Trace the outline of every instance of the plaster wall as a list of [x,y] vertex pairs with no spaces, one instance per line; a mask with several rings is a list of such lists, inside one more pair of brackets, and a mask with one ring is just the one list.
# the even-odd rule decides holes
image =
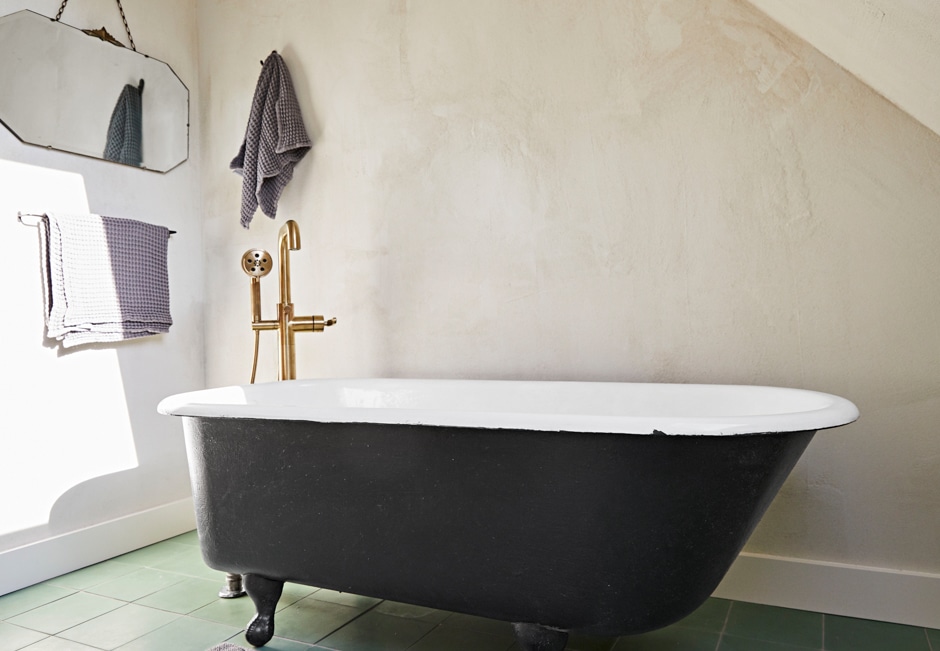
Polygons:
[[[203,386],[202,282],[201,231],[198,208],[198,130],[195,126],[189,161],[165,175],[25,144],[0,127],[0,234],[4,243],[4,316],[0,341],[5,370],[0,376],[0,392],[5,423],[0,475],[0,592],[18,588],[6,579],[37,581],[53,567],[62,572],[96,560],[91,556],[69,560],[67,546],[60,546],[55,558],[41,557],[25,575],[15,556],[2,554],[183,500],[191,494],[180,422],[156,413],[156,403],[167,394]],[[177,230],[169,244],[171,311],[175,323],[168,334],[110,345],[96,345],[64,350],[45,339],[37,230],[17,222],[17,212],[90,212],[139,219]],[[124,6],[138,50],[167,62],[189,88],[194,110],[198,105],[195,12],[190,0],[170,0],[159,3],[125,0]],[[62,21],[83,28],[105,26],[124,42],[124,30],[114,0],[87,0],[69,3]],[[60,3],[56,0],[30,1],[0,0],[0,15],[26,8],[53,17]],[[123,542],[111,540],[96,553],[120,553]],[[162,530],[163,538],[175,533],[169,529]],[[148,543],[128,535],[138,545]]]
[[749,0],[753,4],[862,80],[936,133],[940,133],[940,93],[936,81],[940,63],[940,4],[915,0],[831,0],[824,2],[809,0]]
[[[746,383],[798,386],[840,394],[856,402],[863,414],[858,424],[819,433],[750,541],[748,552],[928,572],[940,572],[940,438],[936,434],[940,411],[940,224],[940,137],[809,45],[743,1],[491,0],[316,0],[197,0],[207,324],[207,384],[246,383],[251,355],[247,279],[237,266],[242,251],[259,245],[275,252],[277,228],[289,217],[300,223],[303,248],[292,256],[296,310],[339,317],[338,325],[322,334],[297,336],[299,375],[518,378]],[[227,168],[244,134],[260,60],[276,48],[290,68],[315,149],[297,167],[274,222],[259,213],[247,232],[238,225],[241,179]],[[273,336],[263,338],[259,380],[275,379]],[[272,318],[277,286],[273,275],[264,280],[265,318]]]

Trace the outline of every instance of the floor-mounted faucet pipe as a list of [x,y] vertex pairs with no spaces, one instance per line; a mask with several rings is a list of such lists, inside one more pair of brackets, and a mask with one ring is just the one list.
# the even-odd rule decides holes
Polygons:
[[[243,268],[251,277],[251,299],[252,327],[257,337],[260,330],[278,330],[278,380],[296,379],[295,333],[309,331],[317,332],[336,323],[336,318],[326,320],[321,316],[295,316],[291,295],[290,251],[301,249],[301,240],[298,225],[294,220],[289,220],[279,229],[278,240],[279,300],[276,320],[264,320],[261,313],[260,278],[270,272],[273,265],[270,254],[260,249],[254,249],[246,252],[242,262]],[[256,364],[256,356],[252,374],[253,383]]]
[[[250,382],[255,383],[259,349],[260,331],[265,330],[277,330],[279,355],[278,366],[278,380],[296,379],[295,332],[318,332],[336,323],[336,318],[326,320],[320,315],[294,317],[294,305],[291,300],[290,251],[300,249],[301,243],[299,229],[295,221],[289,220],[280,228],[278,238],[279,300],[276,320],[266,320],[262,318],[261,290],[261,278],[267,275],[273,267],[272,255],[261,249],[249,249],[242,257],[242,268],[250,277],[251,324],[254,336],[254,346]],[[244,595],[241,574],[227,574],[225,585],[218,595],[223,598],[234,598]]]
[[296,362],[294,329],[292,324],[294,307],[291,298],[290,257],[290,250],[300,250],[300,235],[296,222],[289,220],[280,228],[278,239],[279,261],[279,290],[280,302],[277,308],[278,318],[279,380],[290,380],[296,378]]

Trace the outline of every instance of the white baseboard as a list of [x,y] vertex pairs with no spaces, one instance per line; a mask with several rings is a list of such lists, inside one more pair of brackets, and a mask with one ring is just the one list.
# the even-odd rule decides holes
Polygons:
[[745,553],[740,554],[713,596],[729,599],[839,615],[940,629],[940,574],[935,574]]
[[0,553],[0,595],[8,593],[189,531],[196,528],[192,497],[170,503],[8,550]]

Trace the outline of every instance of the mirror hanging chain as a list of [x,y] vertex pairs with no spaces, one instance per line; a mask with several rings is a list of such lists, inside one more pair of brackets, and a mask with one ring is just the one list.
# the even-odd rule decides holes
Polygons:
[[[131,49],[136,52],[136,47],[120,0],[116,0],[126,33],[130,43]],[[59,22],[69,0],[63,0],[54,20]],[[103,39],[118,45],[122,45],[116,40],[105,38],[99,35],[99,37]],[[110,37],[106,30],[102,26],[101,30],[105,35]]]

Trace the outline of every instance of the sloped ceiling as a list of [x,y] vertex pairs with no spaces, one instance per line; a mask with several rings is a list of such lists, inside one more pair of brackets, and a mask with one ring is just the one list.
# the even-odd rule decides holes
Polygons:
[[933,0],[771,0],[747,0],[752,4],[843,67],[934,132],[940,135],[940,3]]

